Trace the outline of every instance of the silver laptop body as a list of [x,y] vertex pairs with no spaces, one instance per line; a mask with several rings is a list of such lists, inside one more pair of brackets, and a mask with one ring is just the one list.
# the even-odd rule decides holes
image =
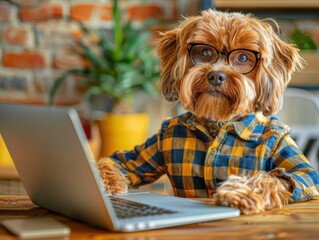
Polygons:
[[154,216],[135,217],[128,219],[118,219],[109,197],[102,185],[98,170],[76,110],[72,108],[39,106],[16,104],[0,103],[0,132],[6,144],[22,182],[32,202],[39,206],[69,217],[95,226],[113,231],[122,231],[127,232],[181,225],[205,221],[222,219],[241,215],[238,209],[216,206],[193,200],[143,191],[135,191],[116,196],[124,199],[176,211],[178,213]]

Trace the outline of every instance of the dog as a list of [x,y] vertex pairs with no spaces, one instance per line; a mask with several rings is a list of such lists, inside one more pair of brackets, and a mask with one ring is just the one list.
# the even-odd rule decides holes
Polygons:
[[178,116],[171,117],[163,122],[159,132],[131,151],[119,150],[110,156],[99,159],[98,164],[104,186],[112,194],[124,192],[129,188],[153,182],[165,173],[170,179],[175,195],[182,197],[198,198],[202,197],[211,198],[213,203],[240,209],[242,214],[253,214],[276,208],[280,208],[288,203],[318,198],[319,180],[318,174],[292,140],[289,127],[273,116],[282,106],[284,92],[294,72],[303,68],[304,62],[294,44],[283,40],[277,33],[278,24],[272,19],[258,19],[250,14],[223,12],[209,9],[204,11],[198,16],[184,18],[177,28],[163,33],[158,44],[158,53],[161,65],[161,78],[160,85],[162,93],[168,101],[179,101],[186,112]]

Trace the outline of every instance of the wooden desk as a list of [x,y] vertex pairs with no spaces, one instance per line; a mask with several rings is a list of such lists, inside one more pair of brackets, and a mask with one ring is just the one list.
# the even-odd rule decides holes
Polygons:
[[[236,218],[207,222],[177,227],[155,230],[131,233],[112,233],[105,230],[98,229],[90,226],[50,212],[44,209],[33,205],[27,197],[0,196],[0,221],[9,218],[31,217],[33,218],[47,216],[52,217],[70,227],[72,232],[69,238],[63,238],[78,240],[86,239],[107,240],[155,240],[178,239],[184,240],[223,239],[239,239],[243,240],[252,239],[319,239],[319,200],[315,200],[302,203],[293,204],[289,205],[282,209],[279,209],[260,214],[248,216],[241,216]],[[0,229],[0,240],[6,240],[17,239],[1,226]]]

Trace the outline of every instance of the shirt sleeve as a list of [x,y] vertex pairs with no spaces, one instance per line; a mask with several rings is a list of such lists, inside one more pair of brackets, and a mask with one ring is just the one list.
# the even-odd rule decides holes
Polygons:
[[289,201],[291,202],[304,201],[319,198],[319,176],[315,169],[313,168],[308,160],[301,151],[300,151],[291,137],[290,134],[286,134],[280,139],[272,157],[273,162],[277,166],[270,172],[279,177],[283,177],[291,181],[293,185],[293,193]]
[[156,180],[166,172],[165,164],[162,152],[160,150],[159,133],[147,139],[143,144],[136,146],[133,150],[129,151],[120,150],[107,157],[106,160],[114,166],[118,168],[125,176],[127,176],[131,183],[131,187],[138,187],[142,185],[154,182]]

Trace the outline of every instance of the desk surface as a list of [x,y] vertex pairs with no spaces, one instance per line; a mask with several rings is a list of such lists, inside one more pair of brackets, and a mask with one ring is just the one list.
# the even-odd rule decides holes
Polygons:
[[[33,205],[27,197],[0,196],[0,221],[10,218],[31,217],[52,217],[70,227],[72,232],[68,239],[72,239],[76,240],[87,239],[106,240],[110,239],[127,240],[153,240],[180,239],[184,240],[205,239],[297,239],[318,239],[319,233],[319,200],[315,200],[301,203],[291,204],[281,209],[272,210],[265,213],[222,220],[201,223],[184,226],[155,230],[131,233],[112,233],[105,230],[98,229],[90,226],[53,213],[45,209]],[[0,240],[6,240],[17,239],[0,225]]]

